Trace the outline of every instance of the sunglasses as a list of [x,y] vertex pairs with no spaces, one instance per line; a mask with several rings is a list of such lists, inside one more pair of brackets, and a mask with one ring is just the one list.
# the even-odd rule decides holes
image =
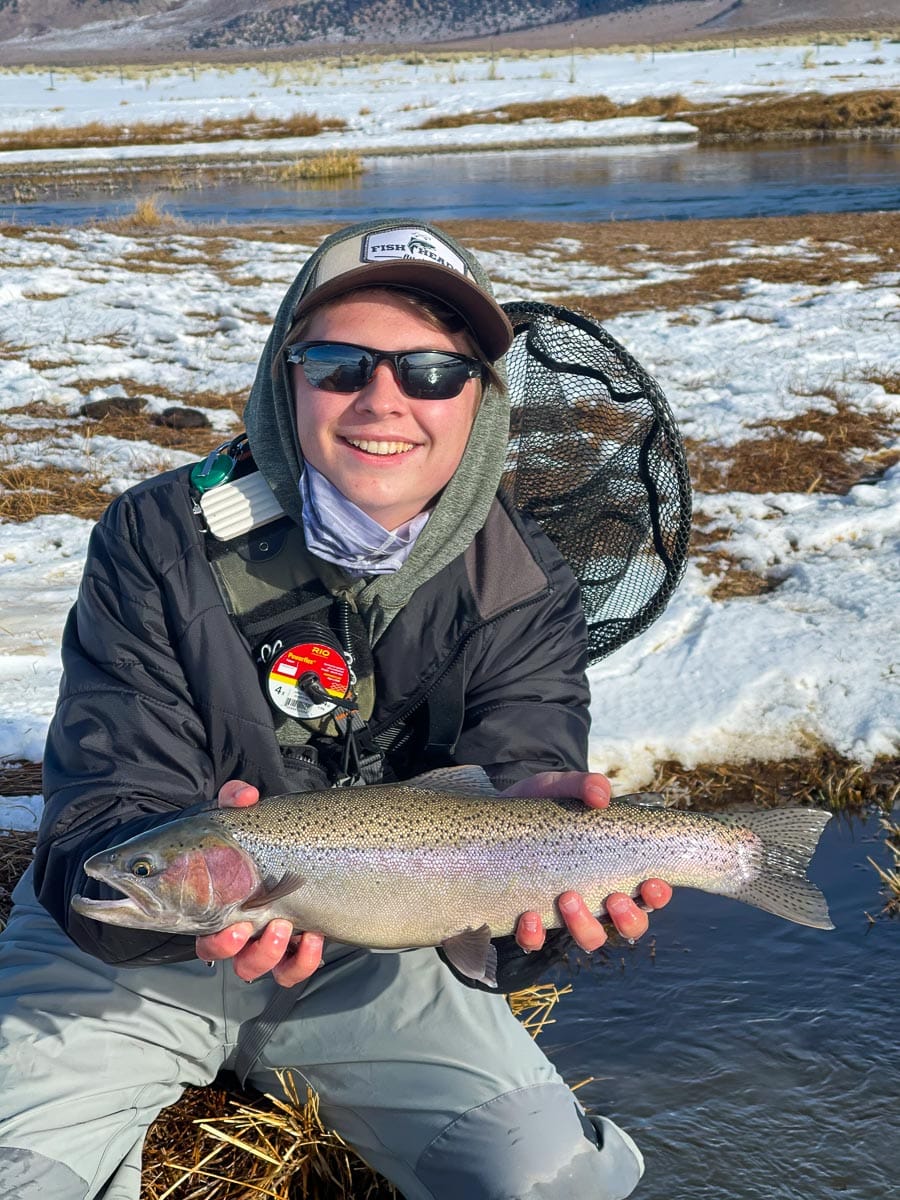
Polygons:
[[469,379],[482,377],[484,367],[478,360],[458,353],[443,351],[386,352],[352,344],[322,341],[298,342],[285,349],[287,363],[300,364],[309,385],[326,392],[349,394],[359,391],[370,382],[378,365],[384,360],[390,363],[404,393],[411,398],[427,400],[442,400],[458,396]]

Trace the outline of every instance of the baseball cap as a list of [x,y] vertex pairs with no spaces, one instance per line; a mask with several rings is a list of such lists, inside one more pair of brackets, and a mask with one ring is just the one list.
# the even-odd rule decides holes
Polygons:
[[300,300],[293,312],[294,323],[313,308],[356,288],[382,286],[402,287],[439,298],[460,314],[467,324],[481,349],[492,362],[500,358],[510,346],[513,334],[509,319],[490,293],[490,282],[473,256],[447,235],[425,223],[390,224],[380,220],[345,230],[328,239],[314,256],[315,264]]

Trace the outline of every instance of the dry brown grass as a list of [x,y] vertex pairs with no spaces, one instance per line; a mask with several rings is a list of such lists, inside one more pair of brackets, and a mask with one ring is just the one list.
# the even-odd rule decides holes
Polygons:
[[212,117],[199,121],[138,122],[118,124],[97,121],[75,126],[39,125],[28,130],[0,130],[0,151],[54,148],[97,147],[183,143],[192,141],[213,142],[235,139],[249,139],[311,137],[325,131],[346,128],[346,122],[339,118],[322,119],[313,114],[295,114],[284,117],[262,118],[252,113],[246,116],[228,118]]
[[812,93],[744,101],[726,106],[709,106],[683,115],[700,129],[701,141],[752,140],[791,137],[799,135],[825,137],[862,131],[873,133],[900,133],[900,90],[866,90],[856,92],[829,94]]
[[302,157],[276,171],[276,178],[281,182],[305,182],[354,177],[362,173],[364,169],[361,156],[355,152],[341,151],[333,151],[322,154]]
[[491,109],[427,118],[420,129],[456,128],[475,124],[515,124],[539,118],[553,123],[571,120],[596,121],[625,117],[647,116],[686,121],[698,128],[700,141],[742,141],[781,137],[833,136],[840,133],[900,133],[900,91],[875,89],[829,95],[817,93],[756,99],[746,98],[727,104],[695,104],[679,94],[663,97],[648,97],[622,106],[601,95],[508,104]]
[[889,817],[885,817],[880,821],[885,833],[885,843],[893,858],[893,867],[884,868],[869,857],[869,861],[882,881],[882,894],[884,899],[883,914],[889,916],[900,916],[900,823]]
[[603,95],[595,95],[541,101],[509,103],[494,109],[444,115],[427,118],[419,127],[423,129],[456,128],[476,124],[516,124],[527,120],[540,119],[556,122],[572,120],[595,121],[620,117],[643,116],[659,116],[673,120],[677,115],[693,109],[693,105],[684,96],[649,97],[622,106]]
[[[832,411],[813,409],[790,418],[760,422],[755,428],[771,434],[757,439],[748,438],[726,448],[685,440],[694,488],[703,493],[742,492],[756,494],[792,492],[844,494],[859,483],[876,481],[889,467],[900,461],[900,450],[889,446],[900,433],[900,416],[861,411],[839,400]],[[736,560],[726,548],[730,533],[728,528],[695,526],[691,537],[693,557],[704,574],[722,576],[710,594],[715,601],[764,594],[777,588],[781,579],[773,575],[761,575]],[[801,438],[804,432],[817,435],[815,442]]]
[[[763,436],[743,439],[727,448],[686,442],[694,487],[703,493],[740,492],[754,493],[787,492],[845,494],[861,481],[875,480],[900,459],[900,450],[885,448],[900,435],[900,416],[861,410],[839,400],[831,410],[815,409],[781,420],[767,420],[750,427],[758,429]],[[815,440],[804,439],[803,434],[814,434]]]
[[787,804],[803,805],[838,810],[864,810],[874,807],[888,815],[900,797],[900,758],[881,759],[868,769],[831,751],[817,747],[807,757],[775,762],[749,761],[743,764],[701,765],[690,769],[675,761],[660,762],[649,790],[664,792],[669,799],[696,809],[714,809],[728,805],[772,807]]
[[[678,311],[688,306],[738,298],[748,275],[767,283],[794,283],[826,287],[845,280],[863,284],[896,264],[900,249],[900,212],[808,214],[787,217],[674,221],[568,222],[520,222],[485,220],[445,223],[448,231],[477,249],[526,254],[542,251],[566,260],[555,244],[562,238],[576,243],[568,255],[572,261],[609,269],[622,277],[622,290],[594,298],[573,293],[553,300],[589,313],[601,322],[624,312],[651,310]],[[684,269],[684,277],[636,287],[633,280],[645,278],[647,260]],[[796,255],[766,254],[766,247],[777,248],[804,238],[806,243]],[[761,251],[749,259],[732,255],[733,243],[754,243]],[[331,231],[335,226],[316,226],[311,238]]]
[[105,480],[85,475],[80,475],[52,466],[37,467],[12,465],[0,465],[0,520],[24,522],[46,514],[69,514],[92,520],[96,519],[112,501],[112,494],[100,490]]
[[339,1200],[351,1197],[363,1200],[400,1200],[396,1190],[368,1167],[337,1133],[326,1127],[320,1119],[318,1097],[309,1089],[300,1096],[289,1071],[279,1074],[287,1099],[269,1095],[253,1098],[231,1088],[189,1089],[178,1104],[166,1110],[150,1128],[144,1150],[142,1200],[242,1200],[253,1195],[276,1200]]
[[[126,235],[134,235],[157,234],[161,232],[184,232],[190,228],[189,224],[160,208],[157,196],[148,196],[137,199],[133,210],[120,216],[108,218],[102,222],[96,222],[96,227],[105,229],[111,232]],[[184,267],[182,262],[178,267]]]

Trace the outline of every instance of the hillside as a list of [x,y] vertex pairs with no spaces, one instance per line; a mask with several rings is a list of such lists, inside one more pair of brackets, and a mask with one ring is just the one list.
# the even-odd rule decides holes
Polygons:
[[595,47],[735,35],[900,28],[896,0],[657,0],[305,0],[258,0],[252,7],[244,0],[0,0],[0,63],[46,62],[163,61],[189,58],[276,57],[290,51],[307,55],[326,49],[409,47],[442,44],[475,49],[491,44],[513,48]]

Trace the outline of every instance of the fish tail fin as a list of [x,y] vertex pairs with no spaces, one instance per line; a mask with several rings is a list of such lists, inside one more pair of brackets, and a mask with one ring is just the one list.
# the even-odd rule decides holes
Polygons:
[[765,809],[715,814],[725,823],[743,826],[757,835],[762,843],[761,858],[758,872],[753,880],[727,893],[737,899],[799,924],[822,929],[834,929],[824,895],[805,875],[808,865],[831,814],[818,809],[794,808]]

